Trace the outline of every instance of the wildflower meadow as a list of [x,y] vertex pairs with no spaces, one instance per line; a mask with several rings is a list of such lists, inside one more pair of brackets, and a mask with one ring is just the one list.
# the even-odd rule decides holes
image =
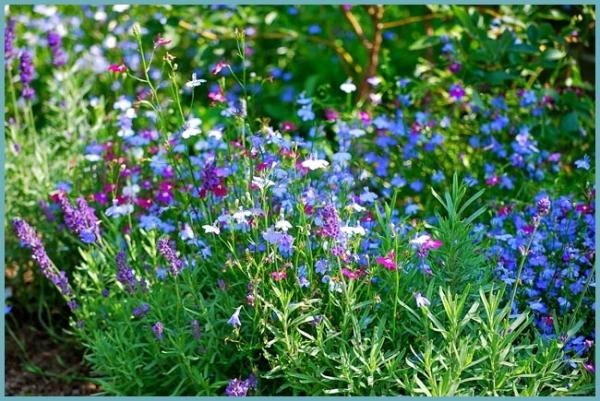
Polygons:
[[5,308],[8,392],[24,395],[58,394],[232,396],[267,395],[542,396],[595,395],[595,155],[594,6],[307,5],[303,6],[14,6],[5,8]]

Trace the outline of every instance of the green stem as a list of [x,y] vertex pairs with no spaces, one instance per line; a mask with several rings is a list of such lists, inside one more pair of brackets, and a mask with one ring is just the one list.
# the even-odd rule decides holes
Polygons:
[[523,256],[519,265],[517,276],[513,287],[509,304],[508,305],[510,309],[512,306],[520,280],[523,268],[528,255],[529,255],[529,251],[532,243],[539,224],[535,224],[534,229],[529,240]]

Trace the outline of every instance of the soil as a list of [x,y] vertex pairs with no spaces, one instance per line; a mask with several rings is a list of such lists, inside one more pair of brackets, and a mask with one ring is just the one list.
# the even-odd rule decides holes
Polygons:
[[[13,319],[6,319],[5,346],[5,395],[16,395],[67,396],[71,395],[76,396],[90,395],[98,392],[99,388],[89,380],[90,372],[83,360],[83,351],[70,342],[63,341],[52,338],[41,329],[25,324],[16,324]],[[9,333],[9,328],[18,339],[20,345]]]

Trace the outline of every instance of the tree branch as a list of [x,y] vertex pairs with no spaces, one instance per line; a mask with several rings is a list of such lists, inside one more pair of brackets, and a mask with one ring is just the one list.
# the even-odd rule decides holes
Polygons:
[[373,45],[366,37],[363,30],[358,21],[351,11],[343,6],[340,6],[342,12],[352,27],[354,31],[363,44],[363,46],[369,50]]
[[363,76],[359,89],[359,99],[364,100],[368,94],[369,90],[367,80],[371,77],[376,75],[379,61],[379,55],[382,43],[383,43],[383,25],[382,21],[384,14],[384,7],[380,5],[368,7],[368,12],[373,22],[374,28],[373,38],[371,42],[372,46],[370,49],[368,63]]

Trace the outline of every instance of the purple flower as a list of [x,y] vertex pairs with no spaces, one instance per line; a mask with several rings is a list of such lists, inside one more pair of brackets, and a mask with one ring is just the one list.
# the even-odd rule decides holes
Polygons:
[[62,40],[59,34],[53,31],[49,31],[47,34],[48,47],[49,46],[52,54],[53,64],[54,66],[59,67],[65,65],[67,61],[67,57],[62,47]]
[[80,240],[85,243],[93,243],[100,238],[99,221],[95,215],[95,211],[91,208],[83,197],[79,197],[77,200],[77,207],[72,206],[63,191],[58,195],[58,202],[63,212],[65,224],[66,224],[70,231],[79,236]]
[[183,261],[176,256],[176,251],[174,247],[174,243],[167,238],[161,238],[158,242],[157,247],[160,254],[166,259],[169,264],[171,272],[174,276],[178,275],[181,270],[183,266]]
[[465,91],[463,87],[459,84],[454,84],[450,87],[449,94],[452,98],[453,98],[458,101],[461,101],[465,94]]
[[34,71],[33,63],[31,55],[28,51],[23,51],[20,58],[20,63],[19,65],[21,82],[23,87],[22,88],[22,96],[26,99],[32,99],[35,94],[35,90],[29,84],[33,81]]
[[282,256],[287,257],[291,256],[293,252],[293,248],[294,237],[293,237],[285,232],[280,235],[278,242],[278,249]]
[[117,281],[121,283],[126,290],[131,293],[135,293],[137,283],[132,269],[127,265],[126,255],[124,250],[122,250],[116,255],[117,273]]
[[[14,230],[22,245],[31,249],[32,253],[32,259],[37,262],[43,275],[55,285],[66,298],[69,298],[74,294],[69,284],[68,278],[64,271],[59,271],[50,259],[47,254],[43,244],[35,230],[27,223],[23,220],[19,219],[15,219],[12,221]],[[72,310],[76,308],[76,304],[73,299],[68,305]]]
[[4,45],[5,49],[5,59],[7,66],[14,56],[14,42],[16,35],[15,29],[16,25],[15,21],[12,17],[8,19],[7,24],[5,28],[5,41]]
[[152,326],[152,330],[157,339],[157,340],[161,341],[163,339],[164,329],[164,325],[159,321]]
[[323,220],[322,234],[327,237],[333,238],[337,238],[340,234],[340,224],[338,214],[334,204],[329,203],[321,209],[321,217]]
[[38,246],[42,246],[42,243],[38,236],[37,232],[28,223],[23,220],[19,219],[14,219],[12,223],[15,232],[17,236],[21,241],[21,245],[29,248],[33,248]]
[[140,307],[136,307],[134,308],[132,314],[133,312],[134,317],[139,318],[145,316],[149,310],[149,305],[145,303],[143,303]]
[[234,312],[227,322],[227,323],[235,328],[237,328],[241,326],[241,322],[239,319],[239,314],[242,307],[242,306],[237,307]]
[[198,320],[194,319],[191,323],[191,325],[193,337],[195,340],[199,340],[201,337],[201,329]]
[[249,389],[249,385],[247,381],[236,378],[233,378],[229,383],[225,391],[225,395],[236,397],[242,397],[246,396]]
[[540,216],[544,216],[548,214],[549,214],[551,205],[549,198],[545,196],[545,197],[541,198],[536,204],[538,213]]

